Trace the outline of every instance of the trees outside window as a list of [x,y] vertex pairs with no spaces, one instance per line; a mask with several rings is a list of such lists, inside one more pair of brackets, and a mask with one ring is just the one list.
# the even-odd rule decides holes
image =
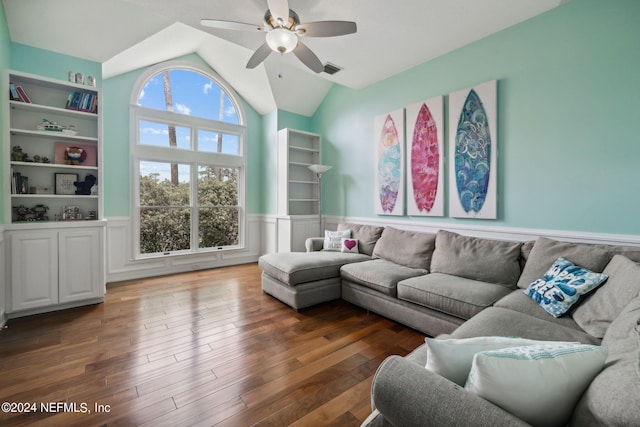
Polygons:
[[240,247],[242,243],[244,193],[243,189],[245,160],[243,149],[246,132],[241,113],[233,94],[214,76],[203,71],[189,68],[167,68],[153,71],[135,90],[132,111],[132,124],[135,128],[136,139],[132,146],[135,174],[134,186],[136,243],[138,257],[180,254]]

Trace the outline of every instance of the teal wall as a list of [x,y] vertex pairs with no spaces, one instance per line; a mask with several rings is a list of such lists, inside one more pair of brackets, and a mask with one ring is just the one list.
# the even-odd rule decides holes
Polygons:
[[412,218],[411,221],[423,221],[611,233],[640,234],[640,185],[637,176],[640,144],[635,127],[640,117],[640,58],[638,54],[640,2],[636,0],[574,0],[537,17],[361,90],[352,90],[338,85],[334,86],[312,119],[312,130],[323,136],[323,162],[335,167],[323,177],[323,209],[327,214],[374,218],[374,117],[424,99],[453,92],[489,80],[498,79],[498,219],[493,221],[443,218]]
[[277,126],[278,130],[282,129],[287,128],[310,132],[312,127],[312,118],[283,110],[277,110]]
[[[147,70],[144,68],[104,80],[103,85],[103,129],[104,143],[103,147],[104,163],[104,193],[105,207],[104,212],[106,217],[130,216],[131,212],[131,195],[130,132],[130,99],[136,80]],[[261,204],[262,172],[260,151],[262,143],[262,127],[263,119],[250,105],[240,98],[246,119],[246,124],[248,131],[246,145],[247,172],[246,177],[246,213],[251,214],[261,213]],[[208,67],[206,63],[196,54],[191,54],[177,59]]]
[[[10,68],[10,39],[3,6],[0,1],[0,75],[4,75],[6,71]],[[5,137],[4,122],[2,118],[6,114],[8,114],[8,105],[3,98],[3,102],[0,102],[0,140]],[[3,194],[0,198],[0,223],[5,223],[5,198]],[[5,177],[5,166],[4,155],[5,151],[3,148],[0,152],[0,176]],[[4,184],[0,189],[0,195],[4,190]],[[4,307],[0,304],[0,311]],[[0,288],[0,292],[4,291]],[[0,296],[0,300],[2,300],[2,296]]]
[[278,124],[278,112],[274,111],[267,114],[262,117],[262,127],[261,166],[262,182],[261,201],[262,213],[275,215],[277,211],[277,187],[276,183],[277,175],[277,155],[278,141],[277,134],[279,129]]
[[37,75],[67,81],[69,71],[80,72],[86,76],[92,76],[96,78],[96,85],[100,89],[102,78],[102,67],[100,63],[95,62],[50,51],[36,48],[18,43],[11,43],[11,70],[20,71]]

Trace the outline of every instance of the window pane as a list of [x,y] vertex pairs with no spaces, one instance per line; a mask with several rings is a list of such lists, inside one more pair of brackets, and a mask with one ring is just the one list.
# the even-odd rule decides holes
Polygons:
[[141,120],[139,123],[139,143],[145,145],[149,145],[165,147],[172,147],[189,150],[191,149],[191,137],[189,128]]
[[[239,123],[237,112],[234,105],[229,97],[219,85],[207,77],[197,72],[189,70],[170,70],[160,73],[148,80],[138,98],[138,105],[161,110],[172,111],[177,113],[235,124]],[[169,88],[169,94],[165,93],[165,88]],[[165,86],[166,79],[169,84]]]
[[163,253],[190,249],[190,209],[186,208],[142,208],[140,211],[140,254]]
[[239,170],[234,168],[228,168],[209,166],[198,166],[198,206],[238,206],[238,176]]
[[239,225],[239,208],[203,208],[199,209],[199,248],[205,248],[231,246],[238,245]]
[[160,162],[139,161],[140,175],[140,206],[189,206],[190,194],[190,165]]
[[198,151],[211,152],[217,152],[236,155],[240,154],[239,145],[239,138],[237,135],[233,135],[203,130],[198,130]]

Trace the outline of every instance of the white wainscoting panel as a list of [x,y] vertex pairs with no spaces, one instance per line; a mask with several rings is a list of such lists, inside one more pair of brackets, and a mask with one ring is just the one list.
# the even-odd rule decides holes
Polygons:
[[390,226],[400,229],[431,233],[435,233],[439,230],[446,230],[463,235],[492,239],[516,241],[528,241],[535,240],[541,236],[557,240],[583,243],[640,246],[640,235],[631,235],[600,233],[524,228],[494,226],[478,224],[466,224],[444,223],[414,220],[405,220],[385,218],[368,218],[352,217],[324,216],[327,230],[336,230],[338,223],[348,223],[365,224],[379,226]]
[[107,268],[107,282],[121,281],[162,275],[255,262],[261,254],[262,244],[262,215],[247,215],[245,235],[245,247],[241,249],[215,251],[197,254],[163,256],[145,259],[134,259],[132,222],[129,217],[113,217],[107,218],[106,258]]
[[4,327],[6,323],[7,319],[6,312],[6,302],[7,286],[8,280],[5,276],[6,271],[5,266],[6,259],[5,252],[4,227],[0,227],[0,293],[0,328]]

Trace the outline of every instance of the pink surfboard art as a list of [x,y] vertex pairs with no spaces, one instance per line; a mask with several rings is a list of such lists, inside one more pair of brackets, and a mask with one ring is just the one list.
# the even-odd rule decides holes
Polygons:
[[438,142],[437,127],[429,108],[423,103],[419,111],[414,129],[411,150],[411,172],[414,196],[415,203],[420,211],[430,212],[434,204],[438,190],[439,164],[440,156]]

